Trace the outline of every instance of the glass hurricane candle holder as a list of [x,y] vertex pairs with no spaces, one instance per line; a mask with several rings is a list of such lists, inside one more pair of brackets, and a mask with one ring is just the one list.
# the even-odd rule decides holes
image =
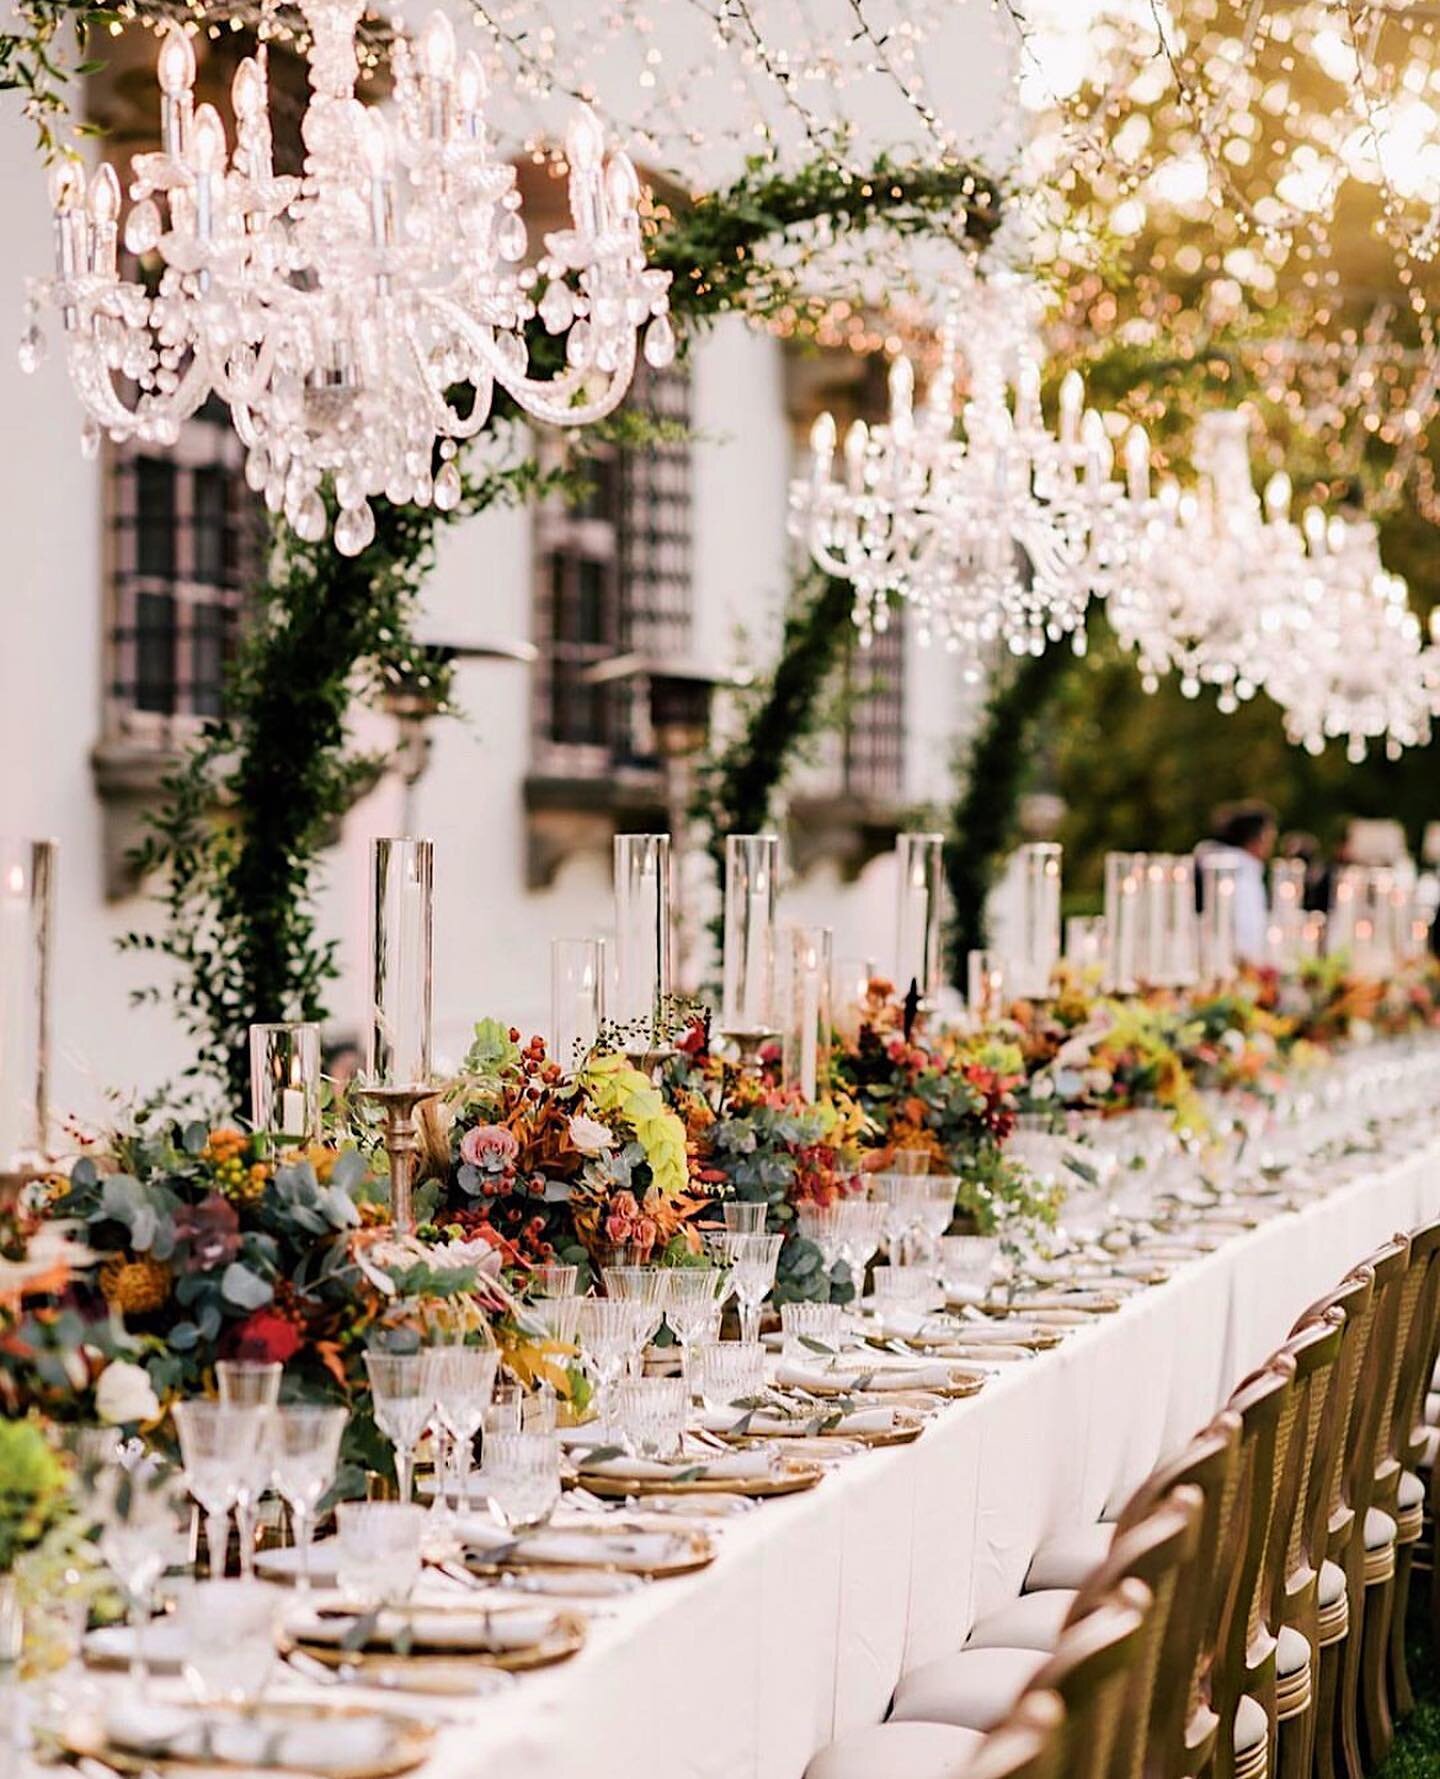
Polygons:
[[1236,937],[1235,902],[1238,883],[1237,865],[1227,859],[1206,856],[1200,860],[1201,899],[1200,920],[1200,956],[1202,977],[1209,983],[1221,983],[1231,980],[1236,974],[1238,958]]
[[622,834],[614,838],[615,969],[614,984],[614,1017],[624,1032],[627,1049],[636,1057],[652,1056],[666,1047],[666,1007],[671,991],[671,846],[669,834]]
[[932,1004],[939,989],[941,978],[940,923],[943,835],[936,833],[904,833],[898,836],[895,851],[897,884],[895,961],[895,986],[902,999],[914,988],[923,1007]]
[[320,1127],[320,1033],[318,1023],[251,1024],[249,1034],[252,1128],[302,1145],[317,1138]]
[[785,988],[782,1069],[785,1084],[799,1087],[806,1100],[814,1101],[828,1091],[831,1035],[830,991],[832,934],[828,927],[796,927],[787,929],[787,968]]
[[1053,842],[1035,842],[1019,847],[1019,879],[1021,898],[1020,943],[1016,992],[1029,999],[1041,999],[1047,994],[1060,956],[1062,846]]
[[605,1018],[605,978],[606,950],[603,938],[573,939],[556,938],[551,946],[551,1057],[568,1073],[574,1074],[595,1045]]
[[752,1060],[760,1042],[776,1030],[774,1000],[774,935],[779,843],[775,835],[728,835],[725,846],[725,896],[724,905],[721,1030],[737,1042],[744,1060]]
[[420,1152],[415,1107],[435,1092],[431,1082],[431,1025],[433,982],[433,843],[427,839],[379,838],[371,843],[371,987],[364,1081],[358,1093],[380,1105],[385,1113],[385,1145],[389,1159],[392,1220],[397,1231],[407,1234],[414,1229],[413,1186]]
[[1137,987],[1140,958],[1142,880],[1145,862],[1144,854],[1113,852],[1105,856],[1105,922],[1109,943],[1105,988],[1111,993],[1134,993]]
[[1198,917],[1196,901],[1195,862],[1191,854],[1169,855],[1167,867],[1166,956],[1167,979],[1174,986],[1192,986],[1198,978]]
[[0,837],[0,1174],[43,1160],[48,1149],[50,1040],[50,962],[57,846],[53,841]]
[[1103,916],[1071,916],[1065,921],[1065,956],[1067,964],[1082,973],[1103,972],[1107,962],[1107,943],[1106,926]]

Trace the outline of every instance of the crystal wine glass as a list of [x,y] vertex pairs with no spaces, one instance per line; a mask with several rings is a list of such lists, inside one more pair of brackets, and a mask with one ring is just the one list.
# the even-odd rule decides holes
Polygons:
[[726,1230],[733,1234],[761,1234],[765,1232],[768,1209],[767,1201],[732,1200],[722,1204],[722,1213]]
[[402,1505],[411,1503],[416,1450],[435,1409],[431,1351],[401,1354],[371,1351],[363,1354],[372,1395],[375,1425],[393,1443],[398,1497]]
[[[268,1437],[269,1409],[231,1407],[210,1399],[190,1399],[177,1403],[173,1410],[187,1486],[205,1514],[211,1579],[224,1577],[230,1509],[236,1506],[243,1491],[253,1491],[262,1466],[269,1464]],[[241,1573],[248,1569],[243,1525],[241,1529]],[[253,1564],[253,1549],[247,1554]]]
[[670,1268],[666,1274],[665,1317],[681,1349],[681,1376],[689,1399],[692,1381],[692,1357],[694,1344],[704,1333],[729,1283],[728,1273],[718,1267],[706,1265]]
[[734,1238],[733,1286],[741,1311],[741,1339],[747,1343],[758,1342],[761,1304],[774,1283],[780,1250],[784,1239],[782,1235],[743,1235]]
[[184,1478],[176,1468],[149,1454],[127,1452],[109,1429],[87,1429],[77,1445],[76,1488],[83,1513],[98,1529],[98,1550],[125,1598],[132,1635],[129,1678],[137,1694],[143,1695],[149,1685],[143,1633],[152,1611],[154,1588],[166,1570],[187,1560],[189,1547],[189,1512]]
[[888,1210],[882,1202],[852,1198],[842,1201],[837,1207],[842,1232],[840,1254],[850,1274],[856,1303],[863,1296],[866,1269],[879,1247]]
[[276,1410],[273,1455],[273,1484],[290,1508],[300,1566],[298,1585],[303,1591],[310,1588],[310,1550],[317,1507],[333,1482],[338,1465],[340,1442],[349,1417],[347,1408],[314,1404],[288,1404]]
[[579,1303],[578,1334],[583,1356],[594,1377],[601,1424],[607,1439],[614,1430],[614,1387],[625,1367],[634,1342],[636,1319],[635,1306],[628,1302],[612,1298],[585,1298]]
[[224,1360],[216,1364],[216,1376],[220,1402],[225,1406],[243,1408],[275,1408],[278,1404],[283,1368],[279,1362]]
[[[452,1346],[433,1349],[430,1355],[436,1412],[449,1437],[451,1461],[449,1481],[455,1492],[455,1511],[462,1511],[468,1503],[469,1480],[475,1437],[482,1425],[494,1389],[500,1354],[492,1347]],[[443,1466],[438,1481],[437,1502],[445,1504],[447,1483]]]
[[629,1356],[633,1370],[641,1369],[645,1348],[655,1339],[663,1320],[667,1287],[667,1270],[654,1265],[640,1266],[614,1266],[602,1268],[602,1275],[607,1296],[630,1304],[635,1312],[635,1339]]
[[871,1182],[872,1197],[885,1206],[884,1232],[888,1254],[891,1262],[899,1262],[907,1258],[906,1249],[907,1240],[920,1223],[920,1209],[924,1194],[924,1176],[898,1173],[873,1175]]
[[266,1416],[261,1442],[257,1444],[253,1461],[243,1467],[234,1505],[242,1577],[253,1578],[256,1513],[261,1499],[271,1481],[269,1458],[270,1427],[268,1417],[278,1404],[283,1367],[278,1362],[229,1360],[217,1362],[216,1377],[221,1405],[243,1411],[255,1411]]

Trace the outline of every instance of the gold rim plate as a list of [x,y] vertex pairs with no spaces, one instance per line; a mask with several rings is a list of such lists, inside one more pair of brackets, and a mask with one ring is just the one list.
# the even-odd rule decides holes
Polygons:
[[401,1654],[392,1649],[380,1647],[355,1651],[345,1650],[329,1643],[309,1641],[283,1632],[279,1642],[282,1654],[300,1653],[331,1668],[352,1668],[360,1672],[385,1668],[400,1673],[424,1673],[427,1668],[453,1668],[457,1662],[475,1663],[509,1672],[522,1672],[557,1664],[576,1654],[585,1642],[585,1620],[579,1613],[556,1610],[549,1632],[536,1644],[516,1649],[457,1648]]
[[581,1471],[577,1479],[579,1485],[597,1496],[623,1499],[633,1496],[714,1493],[734,1494],[760,1499],[789,1495],[813,1488],[824,1476],[824,1467],[818,1463],[787,1457],[780,1474],[752,1479],[730,1478],[701,1478],[681,1483],[665,1480],[599,1476]]
[[[503,1563],[486,1563],[479,1553],[467,1553],[462,1560],[469,1573],[479,1578],[493,1577],[505,1573],[554,1576],[608,1574],[654,1580],[693,1573],[708,1566],[714,1561],[715,1548],[707,1533],[700,1529],[675,1528],[675,1535],[686,1543],[687,1550],[668,1563],[636,1565],[607,1561],[603,1555],[603,1546],[609,1535],[598,1529],[591,1534],[598,1549],[595,1562],[572,1562],[524,1561],[521,1553]],[[567,1528],[566,1535],[581,1535],[578,1529]]]

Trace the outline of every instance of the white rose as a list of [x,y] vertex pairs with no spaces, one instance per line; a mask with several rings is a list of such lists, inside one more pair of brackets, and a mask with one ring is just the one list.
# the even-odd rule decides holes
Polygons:
[[147,1373],[141,1365],[118,1359],[105,1368],[96,1387],[96,1410],[100,1421],[114,1426],[146,1422],[156,1419],[160,1412],[160,1404]]
[[602,1123],[583,1114],[576,1114],[571,1117],[569,1125],[570,1141],[580,1153],[593,1156],[603,1154],[614,1148],[616,1139],[610,1129]]

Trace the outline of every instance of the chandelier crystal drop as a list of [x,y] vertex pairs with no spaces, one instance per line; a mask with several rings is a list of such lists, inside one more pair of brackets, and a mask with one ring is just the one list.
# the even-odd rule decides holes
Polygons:
[[834,418],[823,413],[812,428],[810,473],[791,484],[791,530],[825,572],[854,585],[854,620],[864,643],[887,627],[892,596],[907,602],[923,644],[934,640],[962,659],[967,678],[978,677],[994,644],[1018,654],[1040,654],[1049,643],[1069,635],[1082,647],[1085,609],[1095,588],[1122,575],[1135,528],[1124,515],[1128,491],[1112,479],[1113,453],[1100,415],[1085,411],[1083,382],[1074,372],[1061,385],[1058,433],[1047,428],[1041,405],[1039,368],[1015,293],[991,288],[985,301],[952,308],[941,330],[938,368],[917,408],[914,365],[901,355],[890,366],[888,422],[871,427],[857,419],[840,444]]
[[1381,745],[1388,758],[1429,741],[1440,688],[1440,645],[1426,644],[1419,619],[1410,607],[1406,581],[1382,568],[1376,528],[1370,520],[1328,519],[1313,509],[1304,516],[1311,574],[1305,607],[1297,615],[1292,646],[1276,660],[1266,687],[1282,708],[1289,740],[1318,755],[1331,739],[1342,739],[1351,762],[1363,761],[1372,743]]
[[1249,448],[1250,419],[1240,411],[1215,411],[1200,417],[1195,448],[1198,486],[1184,493],[1171,481],[1145,502],[1142,524],[1123,589],[1113,591],[1106,611],[1120,641],[1135,652],[1143,683],[1152,692],[1166,674],[1175,673],[1183,696],[1194,698],[1207,686],[1216,690],[1218,708],[1228,713],[1256,694],[1294,643],[1297,612],[1306,604],[1307,561],[1303,538],[1289,517],[1290,486],[1283,474],[1271,478],[1262,501],[1253,486]]
[[[364,0],[300,0],[311,37],[302,175],[274,171],[266,49],[240,63],[233,80],[234,146],[214,106],[194,103],[195,59],[189,36],[172,26],[160,46],[161,150],[136,156],[123,244],[135,256],[158,254],[162,267],[154,287],[120,275],[121,182],[106,163],[87,181],[78,162],[62,162],[52,177],[56,275],[33,283],[20,362],[32,369],[45,350],[35,319],[42,303],[60,312],[69,371],[90,417],[113,439],[173,444],[182,423],[213,395],[228,403],[251,485],[308,542],[326,535],[325,480],[336,495],[335,548],[353,556],[375,535],[371,497],[453,509],[462,497],[455,445],[485,426],[497,385],[531,416],[563,427],[588,424],[615,409],[631,382],[642,328],[645,359],[658,368],[674,356],[666,273],[645,266],[637,175],[624,152],[607,153],[597,118],[582,105],[567,132],[570,226],[547,234],[534,269],[514,171],[487,139],[485,78],[476,52],[460,53],[446,15],[433,13],[413,46],[401,37],[393,50],[394,103],[383,112],[357,100],[356,32]],[[536,320],[549,336],[563,336],[563,364],[550,375],[533,375],[527,326]]]

